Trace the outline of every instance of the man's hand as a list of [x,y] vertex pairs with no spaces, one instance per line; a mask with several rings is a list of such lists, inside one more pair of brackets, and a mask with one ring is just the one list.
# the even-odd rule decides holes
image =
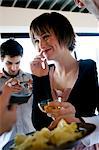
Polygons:
[[5,107],[1,108],[0,109],[0,134],[4,134],[2,133],[7,132],[10,130],[11,130],[11,129],[16,122],[17,116],[16,114],[17,106],[16,104],[13,104],[10,108],[9,110],[7,106],[6,106],[7,104],[5,106]]
[[23,88],[19,83],[19,81],[17,79],[13,78],[9,79],[9,80],[4,83],[6,84],[2,87],[3,91],[2,89],[3,93],[4,93],[8,95],[11,95],[12,93],[16,93],[20,92]]

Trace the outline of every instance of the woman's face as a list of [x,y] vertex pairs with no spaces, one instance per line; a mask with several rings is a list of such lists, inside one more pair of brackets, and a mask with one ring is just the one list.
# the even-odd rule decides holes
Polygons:
[[37,51],[37,52],[41,54],[42,53],[45,58],[49,60],[53,60],[57,57],[58,53],[61,49],[60,45],[59,44],[58,40],[53,32],[46,32],[44,33],[40,34],[42,35],[34,35],[34,39],[32,40]]

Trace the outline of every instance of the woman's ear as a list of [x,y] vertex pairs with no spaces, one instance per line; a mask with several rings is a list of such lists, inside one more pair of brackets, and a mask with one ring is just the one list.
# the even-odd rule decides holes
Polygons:
[[81,8],[85,7],[85,5],[83,1],[84,0],[74,0],[75,4],[77,4],[78,7]]

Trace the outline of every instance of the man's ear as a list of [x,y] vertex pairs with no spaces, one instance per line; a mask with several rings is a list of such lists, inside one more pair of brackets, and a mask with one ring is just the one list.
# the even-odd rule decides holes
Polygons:
[[1,62],[3,62],[4,58],[5,57],[1,57],[0,55]]
[[74,0],[75,4],[77,4],[78,7],[81,8],[85,7],[83,0]]

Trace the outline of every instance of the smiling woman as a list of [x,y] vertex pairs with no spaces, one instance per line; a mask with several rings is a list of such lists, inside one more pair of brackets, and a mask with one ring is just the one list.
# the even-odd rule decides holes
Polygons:
[[[38,104],[39,103],[45,99],[51,99],[56,102],[53,103],[54,107],[57,100],[59,96],[63,97],[62,98],[62,102],[61,100],[59,107],[64,106],[60,104],[62,103],[66,103],[64,104],[70,103],[75,107],[76,111],[76,116],[80,117],[81,116],[93,116],[95,110],[91,107],[89,107],[93,110],[88,110],[88,106],[84,104],[83,104],[86,98],[87,102],[89,98],[91,102],[91,104],[93,104],[93,100],[96,100],[94,104],[97,105],[97,86],[98,86],[97,78],[97,74],[96,63],[92,60],[89,59],[83,60],[82,59],[78,60],[71,56],[71,52],[74,50],[75,44],[75,34],[72,26],[67,18],[61,14],[54,12],[50,12],[52,13],[44,13],[39,16],[32,21],[30,27],[30,31],[32,40],[34,45],[37,49],[39,53],[40,54],[36,56],[32,62],[31,66],[31,70],[33,75],[34,80],[33,85],[34,102],[33,105],[33,118],[32,116],[34,126],[38,130],[44,126],[48,126],[51,120],[39,111]],[[70,114],[74,112],[74,114],[70,116],[74,116],[75,112],[72,106],[72,109],[68,108],[69,104],[67,107],[63,107],[59,110],[53,110],[50,112],[50,116],[55,119],[56,119],[60,116],[62,117],[65,113],[68,114],[68,110]],[[53,65],[49,66],[48,67],[47,60],[53,60]],[[46,58],[45,59],[44,64],[45,62],[45,69],[43,69],[42,64],[42,57]],[[89,94],[87,89],[93,90],[92,91],[92,95]],[[67,89],[70,89],[69,95],[67,97]],[[42,122],[42,124],[38,124],[38,120]],[[59,91],[60,92],[55,92],[55,91]],[[91,75],[89,78],[89,74]],[[86,91],[85,87],[87,87]],[[42,120],[46,120],[45,122]],[[60,23],[59,21],[60,18]],[[85,109],[86,106],[86,111]]]

